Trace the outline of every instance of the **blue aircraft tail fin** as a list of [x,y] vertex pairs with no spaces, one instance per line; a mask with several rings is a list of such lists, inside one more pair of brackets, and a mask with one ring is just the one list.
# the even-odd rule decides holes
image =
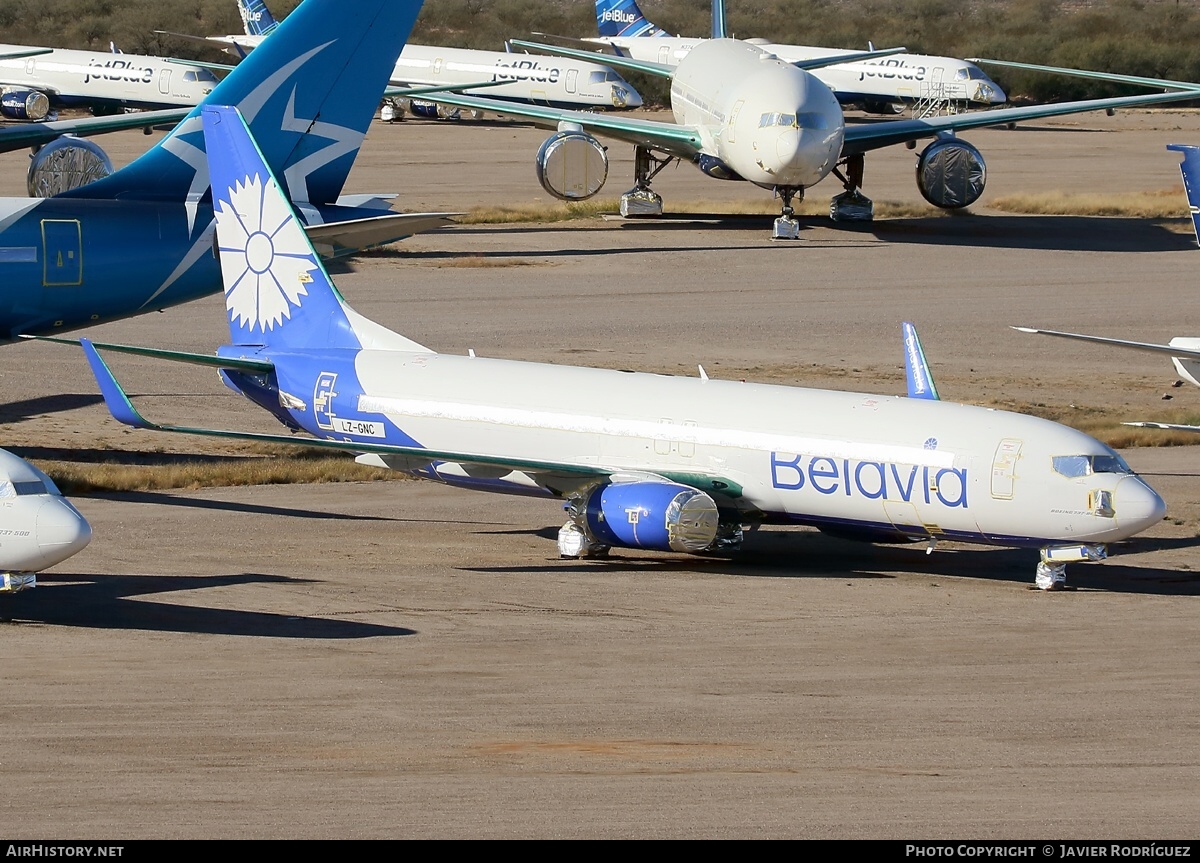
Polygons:
[[[357,0],[350,15],[343,0],[304,0],[279,28],[216,86],[205,102],[238,107],[268,163],[295,203],[330,204],[337,200],[400,53],[422,4],[421,0]],[[161,142],[131,164],[104,179],[65,194],[71,197],[199,202],[208,192],[208,176],[199,106]]]
[[670,35],[646,19],[635,0],[595,0],[596,16],[599,35],[605,37],[632,37],[643,36],[660,37]]
[[361,348],[341,298],[320,261],[296,215],[238,111],[228,106],[206,106],[201,114],[212,184],[217,238],[232,344],[278,347]]
[[913,324],[909,322],[903,322],[902,327],[903,333],[907,394],[909,398],[932,400],[941,400],[937,388],[927,362],[920,339]]
[[712,5],[712,38],[717,39],[727,38],[727,29],[725,13],[725,5],[724,0],[713,0]]
[[237,4],[243,23],[245,34],[253,36],[265,36],[272,32],[279,23],[274,19],[263,0],[238,0]]
[[1169,144],[1166,149],[1183,153],[1183,159],[1180,168],[1196,237],[1198,245],[1200,242],[1200,146],[1192,145]]

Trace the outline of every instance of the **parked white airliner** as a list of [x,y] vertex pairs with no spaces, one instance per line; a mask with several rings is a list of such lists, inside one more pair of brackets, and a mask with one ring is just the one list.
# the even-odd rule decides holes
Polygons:
[[[464,91],[486,93],[494,99],[585,110],[638,108],[643,102],[636,89],[611,68],[594,61],[513,53],[417,45],[405,44],[396,65],[390,82],[393,87],[459,87],[470,84],[488,84],[486,88]],[[277,25],[262,0],[237,0],[247,34],[207,37],[204,41],[222,46],[230,53],[241,56],[261,43]],[[408,106],[417,114],[435,116],[438,110],[435,103],[416,100]]]
[[[1061,586],[1065,561],[1103,558],[1104,543],[1124,539],[1160,521],[1166,509],[1160,497],[1110,448],[1080,432],[1036,417],[938,401],[913,330],[905,328],[910,398],[659,375],[439,354],[356,314],[339,296],[236,109],[212,106],[202,111],[231,341],[217,356],[171,353],[171,358],[218,368],[225,383],[309,438],[156,425],[138,414],[96,348],[164,356],[162,351],[80,341],[107,403],[116,418],[132,426],[221,437],[314,445],[360,453],[359,460],[463,487],[565,499],[568,516],[557,541],[562,556],[599,555],[614,547],[697,553],[736,551],[746,523],[802,524],[866,540],[936,542],[942,539],[1041,549],[1040,586]],[[564,400],[563,393],[588,393],[586,400]]]
[[[893,56],[839,64],[813,71],[814,75],[831,89],[842,104],[859,104],[874,113],[898,113],[906,106],[922,105],[926,111],[955,110],[964,107],[989,107],[1006,102],[1004,91],[973,63],[955,58],[907,53]],[[595,0],[599,36],[581,40],[605,46],[617,53],[634,59],[674,66],[704,39],[672,36],[646,19],[634,0]],[[827,48],[777,43],[764,39],[749,39],[751,43],[787,62],[815,60],[850,53],[852,49]],[[724,37],[723,14],[723,0],[714,0],[714,37]]]
[[[51,111],[66,107],[87,107],[97,114],[117,113],[126,108],[153,109],[196,106],[215,86],[218,81],[209,69],[185,67],[158,57],[61,49],[32,49],[28,46],[0,45],[0,114],[11,119],[43,120]],[[31,50],[45,51],[31,56],[8,56]]]
[[51,479],[38,468],[7,451],[0,449],[0,594],[12,593],[36,586],[36,573],[65,560],[86,547],[91,537],[91,530],[85,518],[61,493]]
[[[835,95],[808,70],[838,62],[839,58],[788,63],[748,41],[713,39],[702,41],[674,66],[616,57],[606,58],[613,65],[670,78],[674,124],[639,118],[511,104],[474,95],[440,94],[428,97],[449,105],[527,119],[559,130],[542,145],[535,159],[539,179],[548,193],[567,200],[585,199],[597,193],[607,178],[608,154],[592,132],[631,142],[635,147],[635,186],[621,201],[622,215],[656,215],[662,212],[662,199],[649,189],[652,178],[674,159],[687,160],[714,179],[746,180],[773,191],[782,199],[782,217],[775,222],[775,238],[797,238],[800,226],[792,216],[792,201],[832,172],[846,190],[830,203],[834,219],[870,220],[874,208],[861,191],[866,151],[923,138],[938,138],[918,156],[917,179],[920,192],[931,204],[949,209],[969,206],[982,194],[987,172],[979,150],[952,134],[959,131],[1085,111],[1194,99],[1194,92],[1172,92],[847,126]],[[580,58],[596,56],[591,52],[512,40],[514,46]],[[892,52],[840,56],[842,61]]]

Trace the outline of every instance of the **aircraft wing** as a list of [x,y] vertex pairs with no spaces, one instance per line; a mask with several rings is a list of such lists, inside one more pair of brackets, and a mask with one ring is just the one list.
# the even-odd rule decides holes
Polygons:
[[1151,428],[1177,431],[1193,433],[1200,433],[1200,426],[1192,425],[1163,423],[1144,421],[1138,422],[1126,422],[1122,424],[1127,426],[1145,428]]
[[990,110],[921,119],[888,121],[871,124],[846,126],[842,155],[852,155],[921,138],[933,137],[942,132],[953,132],[1091,111],[1154,105],[1165,103],[1200,99],[1200,89],[1079,101],[1044,105]]
[[63,135],[86,137],[114,131],[161,126],[174,126],[190,112],[193,108],[178,108],[101,117],[89,117],[76,119],[0,126],[0,152],[10,152],[24,148],[43,145]]
[[599,63],[616,68],[639,72],[669,78],[674,74],[674,67],[649,61],[641,61],[622,56],[606,55],[601,56],[595,51],[575,49],[519,40],[510,40],[511,46],[523,48],[550,55],[567,57],[594,63]]
[[[555,479],[551,486],[579,485],[620,473],[630,473],[628,466],[618,469],[588,464],[502,457],[491,455],[384,444],[188,427],[153,423],[141,415],[97,351],[97,344],[85,338],[77,341],[83,350],[110,412],[119,422],[137,428],[230,439],[313,447],[357,453],[370,453],[403,458],[416,468],[434,462],[446,462],[504,469],[530,474],[537,481]],[[268,362],[191,354],[119,345],[103,345],[106,349],[233,369],[242,369],[262,373],[260,366],[274,367]],[[742,487],[733,481],[701,472],[654,471],[650,472],[708,493],[714,493],[733,498],[742,497]],[[71,340],[49,339],[69,343]]]
[[1193,90],[1200,90],[1200,83],[1171,80],[1051,66],[979,58],[968,61],[978,64],[989,65],[1099,80],[1115,83],[1120,83],[1168,89]]
[[790,65],[803,70],[809,70],[820,69],[835,65],[847,64],[884,57],[906,52],[906,48],[902,47],[876,50],[861,52],[851,52],[804,60],[790,61]]
[[564,124],[573,124],[585,129],[682,158],[690,160],[704,150],[701,136],[697,128],[637,118],[524,104],[461,94],[438,94],[429,96],[430,101],[471,109],[475,109],[513,118],[528,120],[537,125],[554,128]]
[[1165,354],[1169,356],[1200,360],[1200,349],[1166,344],[1155,344],[1088,335],[1016,326],[1010,327],[1020,332],[1045,335],[1090,342],[1147,352]]

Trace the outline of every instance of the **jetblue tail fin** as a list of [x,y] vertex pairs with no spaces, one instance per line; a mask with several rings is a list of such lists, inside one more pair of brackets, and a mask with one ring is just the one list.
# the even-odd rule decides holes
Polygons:
[[902,324],[908,397],[929,400],[940,400],[940,396],[927,362],[920,339],[913,324],[908,321]]
[[596,16],[599,35],[605,37],[636,37],[641,36],[660,37],[670,35],[646,19],[635,0],[595,0]]
[[727,38],[727,30],[724,0],[713,0],[712,5],[712,38],[717,39]]
[[1200,244],[1200,146],[1192,145],[1169,144],[1166,149],[1183,153],[1183,159],[1180,168],[1189,206],[1190,215],[1192,219],[1198,244]]
[[252,36],[265,36],[272,32],[278,25],[263,0],[238,0],[237,4],[243,23],[245,34]]
[[[206,103],[236,106],[247,122],[268,164],[285,185],[289,196],[296,203],[328,204],[336,201],[422,3],[418,0],[357,0],[352,14],[347,13],[343,0],[306,0],[211,92]],[[104,179],[66,194],[72,197],[138,199],[199,202],[209,187],[199,106],[161,142],[131,164]]]
[[217,238],[232,343],[236,345],[269,345],[273,347],[303,347],[360,348],[340,297],[237,109],[225,106],[206,106],[201,116],[211,178]]

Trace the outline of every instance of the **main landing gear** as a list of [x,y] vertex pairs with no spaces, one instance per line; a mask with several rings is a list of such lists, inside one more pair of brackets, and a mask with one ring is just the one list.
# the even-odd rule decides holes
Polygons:
[[836,166],[832,172],[835,177],[841,181],[846,191],[834,197],[830,204],[830,216],[834,221],[847,222],[869,222],[873,220],[873,202],[860,192],[864,175],[865,158],[863,153],[846,157],[841,164],[845,169],[845,173]]
[[656,158],[647,148],[635,146],[635,187],[623,194],[620,200],[620,213],[622,217],[654,217],[661,216],[663,212],[662,198],[650,189],[650,181],[672,161],[671,157]]

